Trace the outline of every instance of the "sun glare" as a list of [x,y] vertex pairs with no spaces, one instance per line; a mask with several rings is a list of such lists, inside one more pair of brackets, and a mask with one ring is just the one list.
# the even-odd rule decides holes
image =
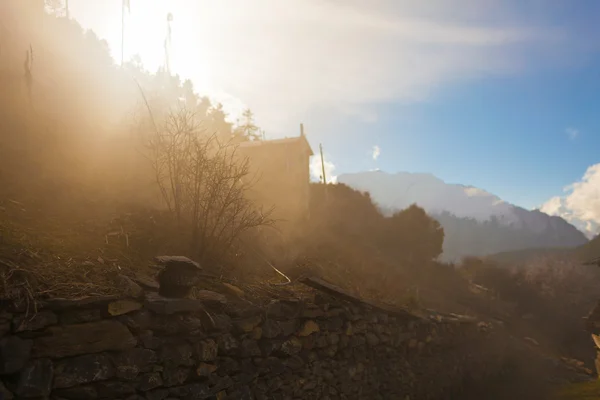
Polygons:
[[[210,55],[218,48],[219,42],[217,38],[210,34],[210,28],[214,23],[215,6],[203,2],[201,11],[196,2],[182,0],[176,1],[158,0],[151,2],[143,2],[131,0],[129,9],[124,9],[124,31],[123,56],[126,63],[138,54],[141,58],[144,68],[152,72],[169,64],[171,71],[183,78],[191,78],[199,92],[212,93],[217,91],[212,78],[212,68]],[[111,34],[106,36],[116,62],[121,62],[121,2],[114,3],[113,21],[110,25]],[[172,20],[168,21],[168,14],[172,15]]]

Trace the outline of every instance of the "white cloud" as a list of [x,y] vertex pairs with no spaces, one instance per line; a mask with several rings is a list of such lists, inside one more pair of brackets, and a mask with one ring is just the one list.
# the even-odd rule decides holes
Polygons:
[[[322,165],[320,156],[313,156],[310,163],[310,172],[312,180],[317,181],[322,181]],[[324,165],[326,178],[328,183],[337,183],[337,175],[333,175],[336,168],[333,162],[330,161],[326,155],[324,155]]]
[[560,216],[584,232],[590,237],[594,236],[599,232],[600,224],[600,164],[596,164],[589,167],[581,180],[572,184],[565,188],[567,195],[560,197],[553,197],[543,204],[540,210],[550,215]]
[[[527,48],[535,46],[536,61],[544,51],[555,52],[557,35],[523,20],[510,5],[501,0],[431,0],[424,2],[409,0],[376,0],[369,2],[354,0],[252,0],[221,0],[213,2],[198,2],[191,0],[155,0],[155,6],[132,11],[125,52],[139,53],[152,70],[163,62],[164,16],[167,10],[174,14],[172,60],[173,70],[182,76],[192,78],[199,90],[212,93],[220,91],[234,95],[254,110],[259,124],[270,131],[297,125],[297,117],[313,109],[336,111],[346,116],[357,111],[361,119],[376,120],[378,114],[360,107],[367,104],[395,101],[418,101],[428,97],[431,92],[441,85],[459,80],[520,71],[529,64]],[[117,55],[120,47],[120,8],[117,0],[102,2],[80,0],[72,2],[72,15],[107,39]]]
[[565,131],[569,139],[573,140],[577,138],[579,135],[579,130],[575,128],[570,127],[565,130]]
[[372,149],[372,153],[371,153],[373,160],[377,160],[379,157],[381,153],[381,150],[379,146],[378,145],[374,145]]

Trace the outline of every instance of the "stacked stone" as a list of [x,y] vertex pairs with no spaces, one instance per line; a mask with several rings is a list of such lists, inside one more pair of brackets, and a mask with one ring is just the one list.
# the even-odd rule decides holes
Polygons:
[[438,322],[378,311],[321,295],[319,302],[275,300],[265,307],[236,306],[222,294],[201,290],[195,299],[164,298],[156,293],[142,293],[140,298],[92,298],[84,300],[57,300],[41,305],[36,314],[28,315],[16,307],[0,313],[0,399],[56,399],[77,400],[100,399],[156,400],[175,399],[367,399],[443,398],[470,368],[482,368],[471,359],[485,355],[465,351],[465,347],[485,338],[475,325],[446,321]]

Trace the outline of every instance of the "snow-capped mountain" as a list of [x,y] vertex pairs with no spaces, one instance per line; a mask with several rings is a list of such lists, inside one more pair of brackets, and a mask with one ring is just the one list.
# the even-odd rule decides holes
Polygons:
[[481,255],[538,247],[575,247],[587,242],[585,235],[560,217],[551,216],[537,210],[530,211],[513,205],[486,191],[475,187],[455,184],[448,184],[431,174],[402,172],[391,174],[380,171],[370,171],[361,173],[340,175],[337,180],[357,190],[369,192],[373,200],[384,210],[392,211],[404,209],[415,202],[441,223],[445,230],[444,259],[455,259],[468,255]]

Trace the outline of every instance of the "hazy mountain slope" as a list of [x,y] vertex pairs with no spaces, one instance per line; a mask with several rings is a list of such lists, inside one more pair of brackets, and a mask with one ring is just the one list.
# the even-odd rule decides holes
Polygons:
[[447,260],[455,260],[467,255],[483,256],[496,253],[535,248],[575,247],[587,243],[585,235],[560,217],[550,216],[537,210],[529,211],[506,202],[494,195],[474,187],[447,183],[430,174],[404,173],[389,174],[381,171],[339,175],[338,181],[358,190],[369,192],[374,200],[387,213],[402,209],[414,203],[422,207],[431,215],[440,221],[445,231],[444,253],[443,258]]

